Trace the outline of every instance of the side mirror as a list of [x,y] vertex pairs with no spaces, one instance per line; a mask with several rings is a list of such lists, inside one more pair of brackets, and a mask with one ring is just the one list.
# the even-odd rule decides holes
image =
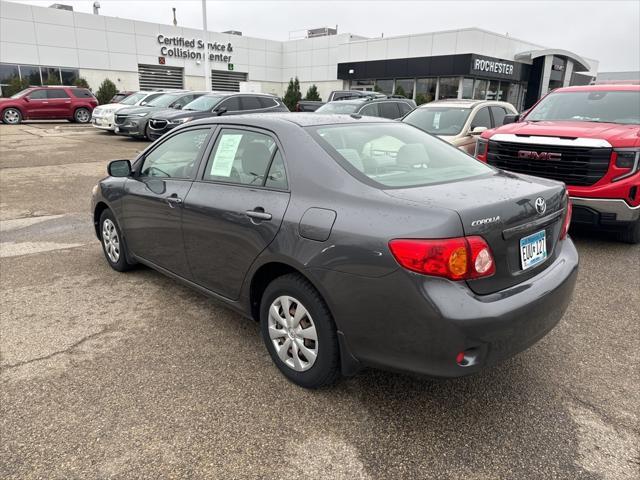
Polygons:
[[144,106],[149,102],[143,101],[138,105],[143,106]]
[[504,116],[503,121],[503,125],[519,122],[520,118],[520,114],[508,114]]
[[24,101],[29,102],[30,100],[29,96],[27,95],[23,97],[24,99]]
[[114,160],[109,163],[107,169],[109,175],[113,177],[127,177],[131,175],[131,164],[129,160]]
[[217,108],[213,111],[218,115],[216,116],[220,116],[227,112],[227,108],[225,107],[218,107],[220,108]]
[[476,126],[471,130],[470,135],[479,135],[488,129],[484,126]]

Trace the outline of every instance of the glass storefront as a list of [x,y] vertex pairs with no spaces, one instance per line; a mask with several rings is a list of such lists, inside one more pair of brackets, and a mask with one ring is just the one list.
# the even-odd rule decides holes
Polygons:
[[394,87],[394,79],[385,79],[383,80],[376,80],[375,85],[375,91],[378,92],[383,93],[387,95],[392,95]]
[[79,78],[79,70],[72,68],[50,67],[30,65],[24,65],[8,64],[2,63],[0,66],[0,88],[8,86],[12,82],[20,81],[30,86],[53,85],[74,85],[75,81]]
[[469,99],[472,98],[473,93],[474,79],[472,78],[463,78],[462,83],[462,94],[461,98],[465,99]]
[[397,79],[395,85],[394,94],[403,96],[407,98],[413,98],[414,94],[414,79]]
[[423,104],[435,100],[437,88],[437,78],[425,78],[421,79],[416,79],[416,91],[415,100],[417,105]]
[[458,94],[460,81],[460,77],[440,77],[439,82],[438,99],[454,99],[458,98]]

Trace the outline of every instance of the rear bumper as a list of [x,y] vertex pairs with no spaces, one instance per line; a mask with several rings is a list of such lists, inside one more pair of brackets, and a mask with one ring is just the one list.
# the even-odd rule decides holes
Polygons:
[[633,222],[640,219],[640,205],[636,206],[632,206],[622,199],[609,199],[597,198],[575,197],[571,196],[573,206],[585,210],[592,215],[590,216],[584,213],[575,216],[575,223],[604,223]]
[[[312,272],[327,290],[326,294],[338,328],[343,335],[350,354],[362,364],[388,369],[439,377],[455,377],[469,374],[521,352],[545,336],[561,319],[570,302],[576,282],[578,266],[578,254],[571,240],[567,239],[558,244],[559,251],[556,260],[537,276],[508,289],[489,295],[476,295],[464,283],[410,273],[401,269],[381,278],[364,278],[325,270]],[[455,360],[459,352],[473,352],[474,360],[470,366],[460,366]]]

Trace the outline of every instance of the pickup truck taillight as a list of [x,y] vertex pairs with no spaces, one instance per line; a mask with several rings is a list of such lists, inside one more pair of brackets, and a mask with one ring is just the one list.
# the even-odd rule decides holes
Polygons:
[[482,138],[478,138],[476,142],[475,154],[474,155],[477,159],[486,162],[487,160],[488,140]]
[[400,265],[409,270],[422,274],[443,277],[453,280],[466,280],[490,276],[495,273],[495,264],[490,247],[482,237],[476,236],[442,239],[394,239],[389,242],[389,248]]
[[640,170],[640,148],[621,148],[614,150],[614,155],[616,156],[614,165],[616,170],[622,173],[613,178],[612,181],[617,181],[630,176]]

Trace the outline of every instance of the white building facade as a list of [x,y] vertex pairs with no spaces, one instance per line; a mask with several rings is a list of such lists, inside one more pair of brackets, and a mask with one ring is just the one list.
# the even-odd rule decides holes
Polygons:
[[71,84],[78,77],[84,77],[94,90],[107,77],[121,90],[165,88],[205,89],[204,54],[209,55],[213,90],[231,91],[250,90],[283,95],[289,80],[298,76],[303,94],[314,83],[323,99],[333,90],[350,88],[403,94],[421,103],[440,98],[485,98],[509,101],[519,108],[525,108],[551,88],[565,85],[589,83],[597,74],[598,62],[561,49],[552,49],[476,28],[384,38],[367,38],[350,34],[340,34],[285,41],[278,41],[209,31],[204,39],[203,30],[33,6],[1,0],[0,5],[0,89],[17,76],[33,85],[55,83]]

